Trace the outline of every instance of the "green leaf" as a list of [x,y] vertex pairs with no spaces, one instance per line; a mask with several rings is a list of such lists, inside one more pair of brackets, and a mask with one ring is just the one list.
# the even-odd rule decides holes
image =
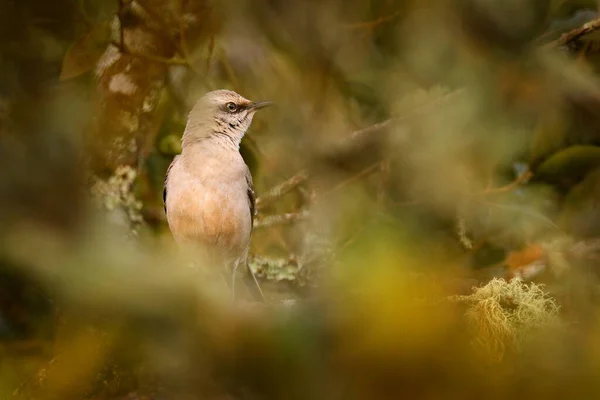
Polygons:
[[547,159],[539,166],[535,172],[536,179],[547,182],[556,183],[574,183],[578,182],[591,170],[600,167],[600,147],[587,145],[576,145],[555,153]]
[[157,147],[160,153],[166,155],[170,155],[172,156],[181,153],[181,139],[179,135],[173,134],[169,134],[160,139]]
[[61,81],[72,79],[85,73],[92,69],[104,52],[109,41],[110,33],[108,25],[104,22],[94,26],[87,32],[77,39],[68,49],[63,61],[60,77]]
[[582,182],[572,188],[565,198],[562,211],[559,220],[560,225],[571,234],[583,237],[597,236],[600,235],[600,209],[597,204],[600,204],[600,168],[598,168],[588,174]]

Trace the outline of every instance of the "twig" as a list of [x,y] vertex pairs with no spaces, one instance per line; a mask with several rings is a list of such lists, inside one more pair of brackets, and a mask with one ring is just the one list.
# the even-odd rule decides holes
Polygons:
[[[347,146],[352,146],[371,135],[382,131],[393,124],[405,122],[411,119],[431,112],[441,106],[456,100],[458,97],[463,95],[465,89],[459,89],[450,93],[432,100],[424,105],[413,110],[407,115],[402,117],[392,118],[352,133],[340,143],[340,150]],[[309,179],[309,175],[305,171],[301,171],[287,181],[270,190],[264,195],[257,199],[257,210],[263,209],[277,200],[290,190]],[[327,193],[330,193],[343,187],[353,182],[358,179],[375,171],[380,164],[379,161],[360,173],[339,184]]]
[[259,211],[264,209],[275,201],[306,181],[309,176],[308,172],[303,170],[298,173],[291,178],[283,182],[271,189],[265,194],[259,197],[256,202],[256,207]]
[[378,204],[383,204],[385,197],[385,191],[386,187],[389,183],[391,166],[390,165],[390,161],[391,160],[387,159],[380,162],[380,170],[378,186],[377,195],[377,200]]
[[411,120],[431,113],[440,107],[455,101],[462,96],[464,96],[464,89],[459,89],[434,99],[421,106],[417,107],[406,114],[398,117],[394,117],[363,129],[356,131],[349,135],[345,142],[353,142],[358,141],[369,135],[382,131],[392,125],[406,123]]
[[533,175],[531,171],[527,170],[520,175],[512,182],[504,186],[496,188],[492,188],[481,191],[472,195],[474,197],[479,197],[510,192],[528,181]]
[[378,132],[388,127],[394,120],[393,119],[389,119],[384,121],[356,131],[352,132],[345,141],[354,141],[363,137],[370,134]]
[[308,210],[302,210],[298,212],[289,213],[278,215],[268,216],[257,220],[254,225],[254,229],[259,229],[273,226],[278,225],[283,225],[302,220],[305,220],[309,215]]
[[544,222],[548,225],[560,232],[563,232],[561,228],[557,225],[549,218],[539,212],[532,210],[528,210],[518,206],[514,206],[510,205],[493,203],[475,199],[475,202],[479,204],[487,206],[505,210],[519,213],[533,218]]
[[281,246],[282,249],[289,253],[293,253],[293,250],[291,249],[289,244],[284,236],[283,232],[280,230],[275,229],[270,233],[272,236],[273,240],[277,242],[277,244]]
[[381,167],[381,163],[379,161],[364,169],[357,174],[341,182],[337,185],[331,189],[321,194],[321,196],[325,196],[343,188],[361,179],[370,175],[376,171]]
[[561,35],[561,37],[555,40],[544,46],[550,48],[554,48],[570,44],[571,42],[575,41],[585,35],[600,29],[600,18],[587,22],[581,26]]
[[187,42],[185,37],[184,14],[184,5],[183,0],[179,0],[178,5],[179,5],[178,10],[178,18],[179,40],[179,45],[181,49],[183,56],[187,58],[188,52],[187,46]]
[[345,27],[352,30],[357,29],[372,29],[381,24],[392,20],[399,16],[401,13],[398,11],[388,16],[384,16],[380,17],[375,20],[371,21],[346,24]]
[[210,63],[211,63],[214,52],[215,44],[215,36],[214,32],[213,32],[210,37],[208,47],[208,52],[206,64],[206,72],[207,74],[210,70]]
[[21,391],[34,379],[39,377],[42,371],[48,368],[53,364],[55,363],[59,355],[60,354],[56,355],[51,359],[47,362],[46,362],[44,366],[40,368],[34,373],[28,377],[17,386],[12,393],[13,397],[15,397],[20,394]]
[[[464,89],[460,89],[435,99],[422,106],[411,111],[408,115],[398,118],[392,118],[360,130],[354,132],[341,142],[340,147],[351,146],[375,133],[381,132],[392,124],[403,122],[430,112],[435,109],[454,100],[459,96],[463,95]],[[295,175],[291,178],[268,191],[266,194],[257,199],[257,210],[263,210],[269,205],[276,201],[292,189],[300,185],[309,179],[309,174],[303,170]],[[327,195],[371,174],[381,168],[382,164],[380,160],[359,173],[340,183],[333,188],[319,195],[322,196]],[[278,216],[266,217],[256,222],[255,227],[260,228],[289,222],[297,218],[297,214],[293,213],[289,213]],[[417,204],[421,202],[412,202],[409,204]]]
[[234,70],[229,61],[227,57],[227,55],[224,49],[220,48],[220,56],[221,54],[220,60],[224,68],[226,73],[230,79],[231,83],[236,90],[239,90],[239,83]]

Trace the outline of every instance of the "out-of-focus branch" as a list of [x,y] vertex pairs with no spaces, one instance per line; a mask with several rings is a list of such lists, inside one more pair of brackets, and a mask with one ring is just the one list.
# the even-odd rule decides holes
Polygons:
[[370,126],[353,132],[350,134],[347,140],[349,141],[353,141],[357,139],[370,134],[379,132],[386,128],[390,126],[394,119],[389,119],[384,121]]
[[268,216],[263,218],[257,219],[254,224],[254,229],[259,229],[273,226],[278,225],[283,225],[302,220],[305,220],[309,215],[308,210],[301,210],[297,212],[287,213],[279,215]]
[[346,142],[353,142],[358,141],[372,134],[381,132],[393,125],[401,125],[413,119],[432,113],[441,107],[449,104],[464,96],[464,89],[459,89],[434,99],[402,116],[392,118],[360,130],[354,132],[347,137]]
[[376,27],[381,24],[388,22],[398,17],[402,13],[399,11],[395,12],[390,15],[380,17],[372,21],[353,23],[345,25],[346,28],[353,30],[365,29],[366,30],[372,29]]
[[308,171],[301,171],[289,179],[272,188],[266,193],[258,198],[256,202],[256,207],[259,211],[264,209],[277,200],[298,186],[304,183],[309,177]]
[[570,44],[583,36],[600,29],[600,18],[587,22],[580,27],[579,27],[561,35],[561,37],[549,43],[544,47],[554,48]]
[[183,0],[179,0],[178,5],[178,18],[179,42],[179,46],[182,52],[182,55],[187,58],[189,53],[187,46],[187,42],[185,34],[184,17],[184,4]]
[[359,173],[341,182],[335,186],[321,195],[326,195],[332,193],[341,189],[357,181],[370,175],[378,170],[381,166],[381,162],[377,162],[359,172]]
[[[336,150],[343,153],[351,148],[355,150],[371,139],[372,135],[380,133],[384,131],[392,125],[402,125],[415,118],[434,112],[441,107],[455,101],[459,98],[464,95],[464,89],[459,89],[428,102],[424,105],[413,110],[405,116],[391,118],[384,121],[356,131],[352,133],[346,138],[342,140]],[[276,201],[291,190],[300,185],[309,179],[309,173],[303,170],[287,180],[271,189],[264,195],[257,199],[257,210],[263,210],[269,205]],[[357,174],[340,183],[326,193],[330,193],[356,181],[377,171],[382,164],[380,159],[377,162],[364,169]],[[279,218],[278,221],[290,222],[296,219],[289,214],[284,214],[285,218]],[[262,223],[258,222],[256,227],[263,227],[281,223],[282,222],[270,223]]]
[[473,194],[474,197],[480,197],[497,194],[506,193],[516,189],[518,187],[527,182],[533,175],[531,171],[527,170],[520,175],[512,182],[504,186],[496,188],[492,188],[484,190],[480,192]]

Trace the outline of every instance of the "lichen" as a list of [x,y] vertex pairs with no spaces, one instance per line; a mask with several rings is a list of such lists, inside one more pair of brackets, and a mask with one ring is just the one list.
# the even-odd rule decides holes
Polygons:
[[473,241],[468,237],[466,223],[465,219],[463,215],[457,215],[456,220],[456,233],[458,237],[460,242],[465,249],[472,250],[474,247]]
[[137,176],[137,172],[131,166],[125,165],[121,165],[115,170],[114,174],[106,180],[94,178],[91,192],[94,197],[102,208],[108,211],[122,210],[126,215],[132,231],[135,235],[143,219],[141,214],[142,204],[135,196],[132,190],[134,182]]
[[298,264],[292,259],[279,259],[275,258],[254,256],[249,261],[249,267],[257,277],[274,281],[296,281],[298,270]]
[[520,278],[515,278],[509,281],[502,279],[495,278],[485,285],[474,289],[472,294],[465,296],[454,296],[451,300],[469,303],[466,316],[475,336],[473,343],[476,348],[493,359],[498,361],[502,359],[507,350],[519,351],[528,340],[545,329],[557,327],[559,323],[559,305],[543,290],[543,286],[533,283],[526,284]]
[[160,98],[160,91],[162,87],[162,83],[159,81],[154,81],[150,86],[147,95],[144,97],[142,107],[142,112],[147,113],[154,111]]
[[108,151],[107,158],[110,160],[121,160],[126,157],[127,159],[126,154],[137,154],[138,148],[137,143],[135,137],[130,138],[126,140],[123,136],[117,136],[113,141]]
[[126,111],[121,111],[119,117],[122,126],[126,128],[130,132],[134,132],[138,130],[139,128],[139,117],[136,115],[130,112]]
[[113,45],[109,45],[106,50],[97,63],[95,73],[98,78],[104,74],[106,70],[116,63],[121,57],[120,51],[117,47]]
[[109,84],[109,90],[114,93],[118,93],[126,95],[132,95],[138,90],[138,86],[133,82],[132,78],[124,73],[117,73],[111,77]]

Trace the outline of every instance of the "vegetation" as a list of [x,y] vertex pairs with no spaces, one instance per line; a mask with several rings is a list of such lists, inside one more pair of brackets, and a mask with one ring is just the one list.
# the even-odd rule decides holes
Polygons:
[[[597,1],[576,0],[483,1],[337,0],[307,1],[113,0],[0,1],[0,397],[20,399],[271,399],[474,398],[594,398],[598,396],[600,219],[600,91]],[[269,302],[231,305],[225,288],[192,266],[173,242],[165,219],[161,192],[167,167],[179,150],[188,110],[203,93],[220,88],[232,89],[252,100],[273,100],[277,105],[257,115],[241,150],[254,175],[258,208],[249,264],[258,276]]]

